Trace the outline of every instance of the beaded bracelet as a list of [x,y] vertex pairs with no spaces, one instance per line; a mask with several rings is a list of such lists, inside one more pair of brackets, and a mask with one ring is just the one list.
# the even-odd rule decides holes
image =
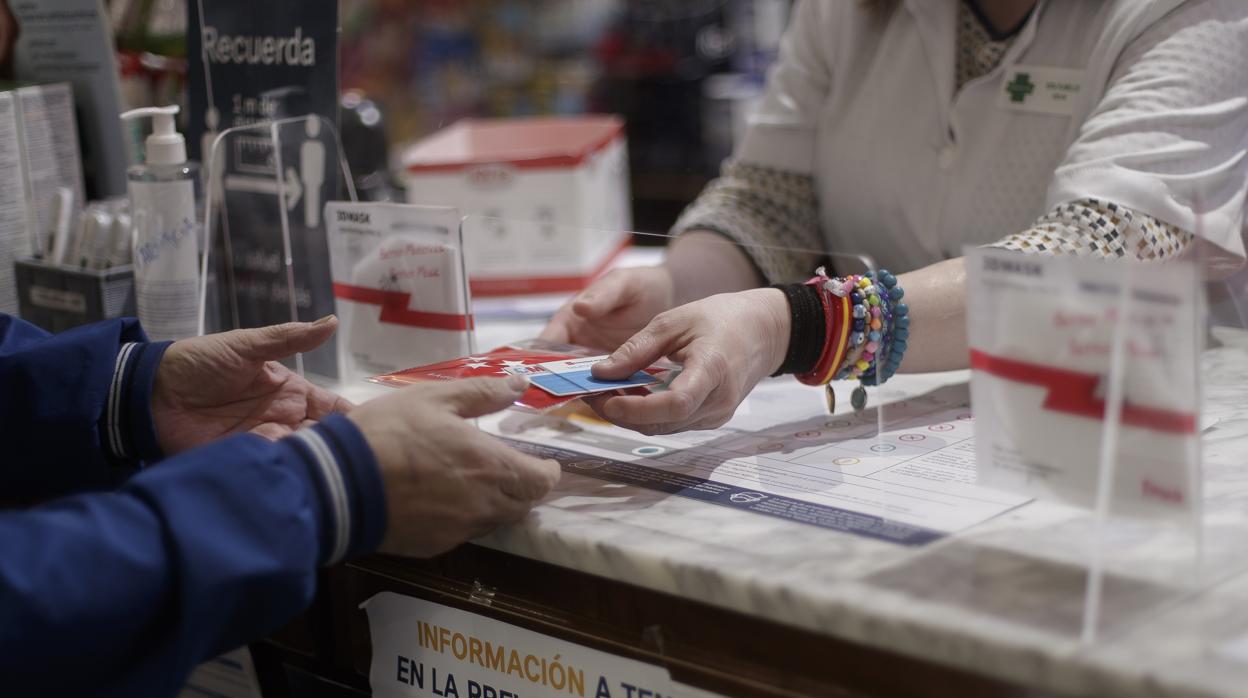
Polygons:
[[[905,295],[895,276],[885,270],[840,278],[829,278],[822,266],[806,284],[780,285],[790,303],[793,319],[789,348],[780,372],[793,372],[803,384],[825,385],[829,412],[835,411],[835,394],[830,384],[833,379],[856,379],[860,383],[853,391],[851,402],[856,410],[864,409],[867,399],[866,386],[882,385],[898,371],[908,343],[909,333],[908,307],[900,301]],[[821,345],[813,345],[817,338],[823,338]]]
[[904,289],[897,285],[897,279],[885,270],[881,270],[879,274],[880,280],[887,289],[890,297],[890,308],[892,316],[889,326],[890,334],[888,352],[881,370],[877,371],[880,384],[884,383],[896,373],[900,366],[901,361],[908,346],[909,329],[908,306],[900,301],[904,296]]
[[[878,277],[877,290],[883,294],[883,301],[881,305],[882,331],[879,336],[880,348],[875,365],[861,375],[859,384],[851,396],[851,403],[857,411],[865,408],[867,397],[865,386],[872,385],[881,385],[891,378],[898,370],[906,349],[909,332],[908,306],[899,301],[904,295],[904,290],[897,283],[896,277],[885,270],[880,270]],[[877,278],[876,274],[868,273],[869,278]]]

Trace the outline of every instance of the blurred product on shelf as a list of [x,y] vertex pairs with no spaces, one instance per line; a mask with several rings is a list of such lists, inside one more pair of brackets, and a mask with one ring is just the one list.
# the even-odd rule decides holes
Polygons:
[[40,248],[20,255],[5,267],[12,272],[15,295],[11,315],[19,311],[22,318],[50,332],[58,332],[95,321],[136,314],[132,265],[132,231],[128,200],[122,198],[93,202],[78,208],[72,190],[63,186],[50,196],[48,209],[52,211],[40,238],[47,242]]
[[104,270],[131,264],[133,233],[129,199],[121,198],[90,202],[80,206],[70,188],[59,188],[51,198],[51,215],[43,230],[42,239],[46,241],[42,247],[34,251],[33,258],[46,264],[87,269]]
[[357,197],[360,201],[395,202],[403,200],[403,184],[391,173],[398,170],[390,166],[390,148],[386,130],[386,117],[383,108],[359,90],[349,90],[344,92],[340,101],[340,127],[343,150],[349,165]]
[[86,195],[95,198],[119,196],[125,193],[125,170],[128,164],[125,134],[117,115],[122,107],[119,74],[110,22],[102,0],[40,0],[36,2],[9,3],[19,29],[14,50],[14,78],[22,83],[46,84],[63,82],[71,85],[78,119],[77,130],[81,136],[80,161],[85,178]]
[[703,108],[741,112],[738,105],[706,104],[703,81],[720,72],[742,73],[757,84],[774,55],[791,0],[418,0],[342,0],[342,77],[344,88],[362,90],[387,114],[386,130],[392,144],[409,143],[468,116],[504,117],[596,113],[618,113],[628,122],[634,220],[639,230],[663,230],[717,171],[720,159],[732,148],[721,128],[707,134]]
[[0,88],[0,312],[11,314],[17,310],[17,292],[12,262],[17,258],[51,251],[53,247],[45,232],[68,225],[75,204],[86,199],[75,118],[75,103],[71,87],[65,83]]
[[[122,88],[124,110],[175,102],[185,108],[187,30],[187,13],[186,0],[112,0],[108,8],[114,30]],[[135,134],[134,142],[141,142],[141,134]]]

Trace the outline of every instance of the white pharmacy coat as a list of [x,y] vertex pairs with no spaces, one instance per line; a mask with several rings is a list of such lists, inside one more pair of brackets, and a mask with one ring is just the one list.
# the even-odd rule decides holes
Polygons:
[[899,0],[897,10],[883,19],[854,0],[799,0],[764,97],[735,155],[741,161],[815,176],[821,227],[829,251],[867,253],[883,267],[902,272],[962,254],[963,246],[985,244],[1023,230],[1059,203],[1090,197],[1120,204],[1200,235],[1207,263],[1218,273],[1229,273],[1242,263],[1245,199],[1248,177],[1248,0],[1041,0],[997,68],[954,92],[957,0]]

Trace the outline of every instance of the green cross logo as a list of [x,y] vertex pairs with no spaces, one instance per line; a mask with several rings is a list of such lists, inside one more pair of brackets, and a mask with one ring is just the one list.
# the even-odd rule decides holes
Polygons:
[[1027,97],[1035,91],[1036,85],[1032,82],[1028,73],[1017,73],[1013,81],[1006,85],[1006,90],[1010,96],[1010,100],[1015,103],[1021,103],[1026,101]]

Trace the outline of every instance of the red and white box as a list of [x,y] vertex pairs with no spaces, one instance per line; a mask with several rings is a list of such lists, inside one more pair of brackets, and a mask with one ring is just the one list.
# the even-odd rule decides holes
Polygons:
[[464,233],[465,255],[473,296],[492,296],[579,291],[606,268],[632,239],[626,140],[623,121],[615,116],[585,116],[508,119],[464,119],[413,145],[403,156],[409,203],[456,207],[468,217]]

